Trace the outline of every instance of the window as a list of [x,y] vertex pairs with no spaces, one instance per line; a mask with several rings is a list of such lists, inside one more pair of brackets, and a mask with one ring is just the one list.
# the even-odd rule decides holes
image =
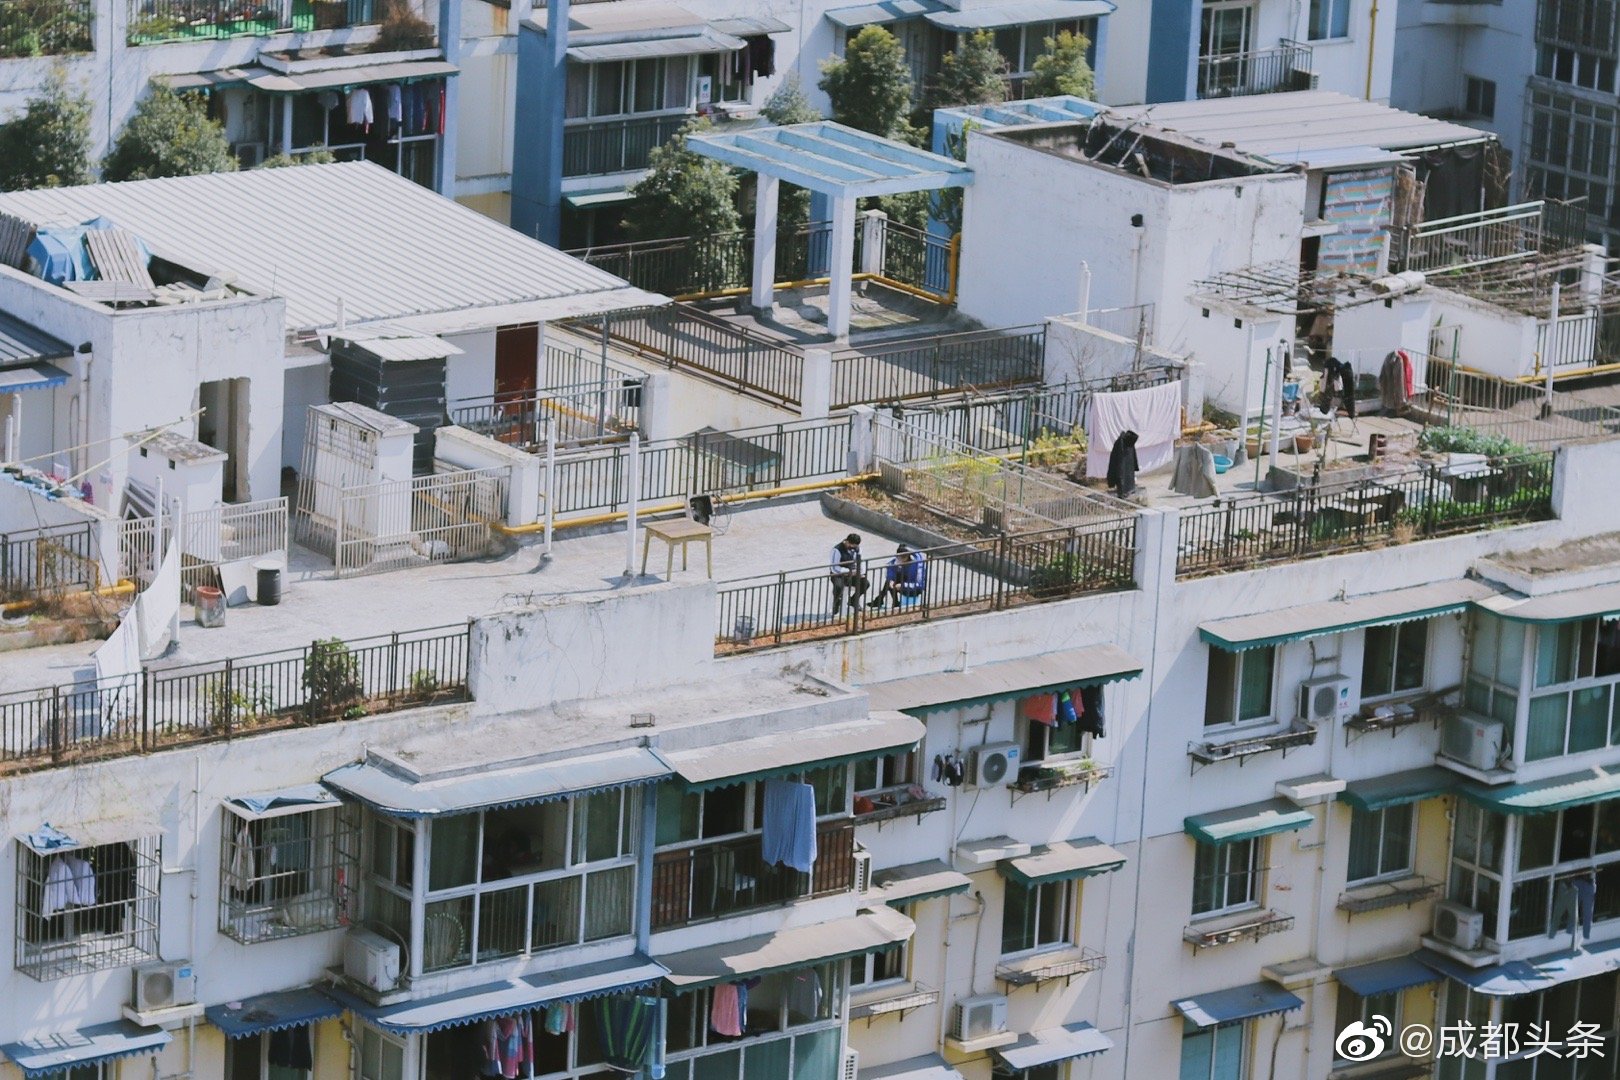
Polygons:
[[[697,792],[686,791],[679,784],[664,784],[659,787],[656,839],[658,847],[744,835],[762,830],[764,805],[762,782],[749,781]],[[850,766],[840,765],[806,770],[801,779],[814,788],[817,818],[836,818],[850,815]],[[865,780],[882,779],[910,769],[911,754],[899,754],[863,763]]]
[[[1016,78],[1032,73],[1036,59],[1047,52],[1047,39],[1055,40],[1061,32],[1085,36],[1088,42],[1094,42],[1096,37],[1096,24],[1094,19],[1035,23],[1001,28],[993,31],[996,48],[1006,61],[1009,76]],[[1095,60],[1092,51],[1088,49],[1088,62]],[[966,35],[959,35],[958,42],[962,41]]]
[[568,63],[565,117],[570,120],[687,110],[690,106],[690,61],[687,56],[589,64]]
[[110,1080],[107,1067],[112,1062],[99,1062],[91,1064],[75,1066],[52,1073],[43,1074],[42,1080]]
[[313,1028],[309,1025],[302,1025],[281,1031],[227,1040],[224,1080],[309,1080],[313,1066]]
[[[863,987],[880,983],[904,980],[908,977],[910,938],[896,947],[888,950],[855,957],[851,961],[849,978],[852,987]],[[895,904],[895,909],[909,918],[913,916],[914,904]]]
[[1212,647],[1209,651],[1209,665],[1205,727],[1227,726],[1268,719],[1272,716],[1272,693],[1275,658],[1275,647],[1267,646],[1240,652],[1230,652]]
[[668,999],[666,1028],[667,1080],[825,1080],[838,1074],[843,1006],[847,991],[841,976],[844,965],[840,961],[766,975],[746,992],[746,1012],[739,1017],[741,1035],[728,1036],[717,1033],[712,1023],[716,987],[674,995]]
[[1502,722],[1507,728],[1510,737],[1515,723],[1525,641],[1525,624],[1503,620],[1482,612],[1474,612],[1469,625],[1469,660],[1464,689],[1464,704],[1469,710]]
[[160,870],[160,845],[157,836],[105,844],[64,847],[43,855],[19,841],[17,854],[16,969],[41,981],[138,964],[157,956]]
[[1570,878],[1595,876],[1597,885],[1594,909],[1594,921],[1620,918],[1620,803],[1603,803],[1566,809],[1560,812],[1525,816],[1518,821],[1518,856],[1509,906],[1508,940],[1555,933],[1552,917],[1561,884]]
[[240,943],[252,943],[331,929],[350,923],[351,890],[358,861],[358,828],[354,811],[335,807],[256,816],[229,804],[224,810],[221,834],[220,930]]
[[[564,1077],[597,1080],[622,1074],[608,1072],[602,1064],[601,1001],[583,1001],[572,1006],[572,1029],[555,1034],[546,1029],[547,1011],[544,1007],[526,1014],[532,1031],[532,1063],[511,1061],[516,1076],[560,1080]],[[480,1073],[477,1067],[485,1064],[486,1028],[481,1022],[440,1029],[426,1034],[421,1041],[421,1080],[465,1080],[476,1075],[500,1075],[504,1070]],[[523,1013],[496,1021],[522,1019]]]
[[1347,880],[1351,884],[1367,881],[1405,876],[1411,873],[1415,816],[1413,803],[1370,811],[1353,807]]
[[1022,766],[1071,755],[1077,755],[1085,752],[1085,731],[1080,724],[1074,723],[1051,725],[1039,721],[1027,720]]
[[404,1080],[404,1044],[374,1028],[361,1024],[359,1035],[360,1048],[358,1074],[359,1080]]
[[[294,158],[325,150],[341,161],[370,161],[426,186],[434,185],[441,116],[446,88],[442,79],[359,88],[355,93],[371,95],[372,123],[350,123],[347,95],[312,92],[290,96],[290,110],[284,112],[280,98],[259,97],[268,109],[269,146],[277,151],[284,146]],[[398,121],[389,122],[389,111],[397,105]]]
[[[1393,1031],[1399,1033],[1402,1029],[1400,1014],[1400,991],[1391,991],[1364,997],[1341,984],[1337,993],[1337,1011],[1335,1033],[1344,1031],[1350,1024],[1358,1022],[1370,1025],[1373,1017],[1383,1016],[1390,1022]],[[1400,1054],[1400,1048],[1394,1039],[1386,1040],[1385,1056]]]
[[1258,861],[1259,841],[1250,839],[1219,845],[1197,843],[1192,911],[1195,916],[1219,914],[1254,906],[1258,903],[1260,866]]
[[[1614,197],[1615,157],[1620,111],[1613,106],[1532,79],[1526,94],[1525,124],[1527,131],[1525,158],[1526,193],[1530,197],[1564,199],[1585,198],[1589,220],[1620,223],[1620,200]],[[1600,61],[1597,71],[1589,79],[1568,50],[1543,49],[1538,68],[1544,77],[1579,84],[1582,80],[1612,84],[1613,60]]]
[[1496,87],[1495,81],[1468,76],[1465,79],[1465,94],[1464,113],[1468,116],[1487,120],[1494,119]]
[[1417,620],[1394,625],[1369,628],[1365,633],[1361,690],[1361,699],[1366,700],[1422,689],[1425,683],[1429,620]]
[[1246,1080],[1246,1058],[1247,1029],[1244,1021],[1197,1029],[1188,1023],[1184,1029],[1179,1076],[1179,1080]]
[[1076,884],[1072,881],[1060,881],[1034,885],[1028,885],[1009,879],[1005,882],[1001,952],[1005,955],[1071,943],[1075,902]]
[[[1565,1080],[1581,1076],[1582,1071],[1569,1060],[1574,1054],[1568,1051],[1561,1062],[1528,1043],[1522,1032],[1549,1031],[1553,1040],[1560,1040],[1577,1025],[1594,1040],[1589,1060],[1605,1062],[1602,1070],[1592,1070],[1591,1076],[1612,1076],[1612,1063],[1616,1053],[1616,979],[1612,973],[1561,984],[1557,988],[1502,998],[1502,1023],[1521,1033],[1518,1045],[1505,1047],[1494,1072],[1498,1080]],[[1461,987],[1452,984],[1447,994],[1461,993]],[[1472,994],[1476,999],[1485,995]]]
[[1493,940],[1501,940],[1493,922],[1501,889],[1506,822],[1503,816],[1483,809],[1465,800],[1458,800],[1454,812],[1451,868],[1448,885],[1448,899],[1486,913],[1488,936]]
[[1319,41],[1349,38],[1350,0],[1311,0],[1310,6],[1308,34],[1311,41]]
[[1530,702],[1525,758],[1533,761],[1620,744],[1620,722],[1613,722],[1611,715],[1616,683],[1620,683],[1620,621],[1592,619],[1540,627],[1536,632],[1534,679],[1538,692]]
[[908,751],[860,761],[855,764],[853,789],[856,794],[865,794],[910,785],[916,781],[916,751]]

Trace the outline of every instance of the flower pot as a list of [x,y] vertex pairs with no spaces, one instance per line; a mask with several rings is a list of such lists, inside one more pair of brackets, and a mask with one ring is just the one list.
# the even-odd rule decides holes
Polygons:
[[1299,434],[1294,436],[1294,446],[1296,453],[1303,453],[1310,452],[1314,447],[1314,435],[1310,434]]
[[1261,450],[1261,443],[1257,440],[1248,440],[1245,445],[1247,458],[1254,459],[1259,457]]

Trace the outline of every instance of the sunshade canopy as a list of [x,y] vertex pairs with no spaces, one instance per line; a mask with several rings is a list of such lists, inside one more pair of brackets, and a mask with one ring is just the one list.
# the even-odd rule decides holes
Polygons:
[[1611,617],[1620,615],[1620,583],[1544,594],[1520,599],[1498,596],[1481,603],[1480,607],[1504,619],[1532,623],[1555,623],[1575,621],[1596,617]]
[[70,378],[69,372],[48,363],[37,363],[16,367],[0,369],[0,393],[15,393],[27,390],[53,388],[66,384]]
[[29,1079],[54,1073],[60,1073],[70,1068],[132,1056],[154,1054],[173,1041],[169,1033],[157,1027],[144,1027],[122,1020],[63,1032],[34,1039],[22,1040],[0,1046],[0,1053],[17,1065]]
[[1088,837],[1039,846],[1026,855],[1003,860],[999,865],[1005,877],[1030,886],[1097,875],[1114,871],[1124,866],[1127,858],[1115,849],[1094,838]]
[[971,878],[939,860],[929,860],[876,871],[873,876],[873,893],[887,904],[910,903],[965,892],[971,887]]
[[835,9],[825,12],[828,20],[845,29],[852,30],[871,25],[886,25],[948,10],[943,0],[880,0],[880,2]]
[[962,162],[827,120],[786,126],[759,128],[737,133],[693,135],[685,143],[691,151],[729,165],[835,197],[869,196],[970,186],[973,171]]
[[1258,982],[1252,984],[1194,995],[1171,1003],[1192,1025],[1202,1028],[1288,1011],[1302,1007],[1303,1000],[1279,985],[1269,982]]
[[1103,1053],[1112,1048],[1112,1040],[1085,1021],[1062,1026],[1044,1029],[1021,1035],[1016,1042],[993,1050],[993,1054],[1010,1068],[1016,1070],[1027,1070],[1054,1063]]
[[857,1080],[962,1080],[961,1073],[952,1067],[939,1054],[928,1054],[885,1065],[859,1069]]
[[1201,842],[1218,845],[1300,829],[1312,823],[1314,818],[1311,812],[1281,799],[1274,799],[1227,810],[1187,817],[1184,822],[1185,832]]
[[1412,954],[1339,969],[1333,973],[1336,980],[1351,991],[1363,997],[1402,990],[1439,981],[1441,977],[1435,970],[1421,961],[1421,950]]
[[232,1003],[210,1006],[205,1011],[206,1018],[229,1038],[234,1039],[300,1026],[338,1016],[344,1008],[337,1000],[312,987],[264,994]]
[[914,746],[923,737],[925,726],[915,718],[898,713],[885,713],[851,721],[692,748],[665,751],[662,756],[690,788],[703,789],[786,775],[889,753]]
[[341,801],[336,794],[319,783],[310,783],[252,796],[236,796],[227,800],[233,813],[249,819],[265,819],[341,805]]
[[967,671],[932,673],[865,686],[873,708],[914,711],[988,703],[1089,684],[1105,683],[1140,676],[1144,664],[1115,645],[1107,643],[1017,660],[975,665]]
[[1493,787],[1468,783],[1458,785],[1460,792],[1471,801],[1497,812],[1512,814],[1533,814],[1546,813],[1620,797],[1620,771],[1594,766],[1580,772],[1534,782]]
[[1013,0],[1013,2],[973,7],[964,10],[936,12],[925,16],[928,22],[944,30],[960,33],[1039,23],[1088,19],[1107,15],[1115,11],[1115,5],[1107,0]]
[[1370,627],[1424,619],[1464,610],[1469,603],[1496,594],[1496,590],[1483,582],[1459,579],[1349,598],[1283,608],[1260,613],[1217,620],[1199,625],[1201,640],[1226,651],[1240,651]]
[[1374,811],[1450,794],[1454,791],[1459,779],[1458,774],[1437,766],[1429,766],[1364,780],[1350,781],[1338,796],[1338,800],[1365,811]]
[[666,981],[677,990],[687,990],[754,975],[767,974],[889,949],[910,938],[916,927],[909,918],[887,907],[824,923],[785,929],[777,932],[659,957],[668,970]]
[[1489,996],[1516,996],[1546,990],[1570,982],[1610,973],[1620,970],[1620,941],[1587,944],[1578,953],[1566,949],[1530,959],[1478,968],[1471,968],[1432,950],[1422,950],[1418,953],[1423,963],[1442,975]]

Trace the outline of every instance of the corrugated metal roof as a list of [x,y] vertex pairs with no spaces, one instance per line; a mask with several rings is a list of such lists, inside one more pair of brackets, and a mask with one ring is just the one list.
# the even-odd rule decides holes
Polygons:
[[767,15],[737,16],[711,20],[709,25],[720,32],[740,36],[770,35],[790,32],[792,27],[783,21]]
[[[267,169],[0,194],[0,210],[37,224],[76,223],[103,215],[137,234],[154,252],[194,270],[233,278],[234,284],[261,295],[283,295],[289,331],[324,329],[336,324],[340,297],[351,324],[460,311],[476,319],[478,308],[549,301],[559,312],[575,312],[594,303],[599,311],[645,303],[648,296],[624,281],[530,238],[370,162]],[[545,316],[546,303],[536,305],[535,318]]]
[[733,52],[746,47],[748,42],[738,37],[706,27],[694,34],[679,34],[658,38],[571,46],[567,51],[568,59],[582,63],[594,63],[728,52]]
[[335,332],[330,336],[333,341],[347,342],[385,362],[441,359],[461,354],[463,350],[437,337],[412,330],[393,328],[363,328]]
[[0,311],[0,367],[30,363],[36,361],[63,359],[71,356],[74,350],[71,346],[25,322]]
[[656,958],[669,970],[665,980],[674,988],[684,990],[787,969],[888,949],[910,938],[916,929],[912,920],[887,907],[824,923],[796,927]]
[[339,1016],[343,1011],[343,1006],[314,987],[269,993],[206,1008],[207,1020],[232,1040],[285,1029]]
[[1420,961],[1421,951],[1410,954],[1339,969],[1333,972],[1334,978],[1353,992],[1364,997],[1436,982],[1442,976]]
[[1029,658],[983,664],[962,672],[944,672],[889,681],[865,686],[874,709],[920,710],[939,707],[983,703],[1087,684],[1133,678],[1142,673],[1142,663],[1114,644],[1106,643]]
[[1343,632],[1360,628],[1424,619],[1463,610],[1471,602],[1495,595],[1498,590],[1483,582],[1463,578],[1337,600],[1295,606],[1204,623],[1198,628],[1201,640],[1228,651],[1238,651]]
[[1278,984],[1266,981],[1200,994],[1171,1002],[1172,1006],[1196,1027],[1203,1028],[1302,1008],[1304,1001]]
[[936,13],[926,16],[927,20],[940,28],[957,32],[991,29],[1035,23],[1083,19],[1105,16],[1117,9],[1107,0],[1014,0],[1011,2]]
[[665,751],[663,756],[690,787],[710,787],[738,783],[879,754],[915,745],[926,731],[922,722],[898,712],[800,730],[731,741],[702,747]]
[[465,771],[449,777],[415,780],[404,776],[384,762],[366,761],[343,766],[323,776],[322,782],[342,794],[399,817],[413,818],[465,812],[474,809],[521,805],[656,781],[671,775],[671,770],[653,751],[639,746],[511,768],[491,767]]
[[1421,962],[1442,974],[1488,996],[1517,996],[1551,989],[1563,984],[1620,970],[1620,941],[1585,943],[1580,950],[1561,949],[1541,956],[1478,968],[1472,968],[1432,950],[1424,949],[1417,954]]
[[1580,772],[1533,782],[1492,787],[1468,783],[1459,784],[1458,789],[1466,798],[1489,809],[1502,813],[1523,815],[1549,813],[1567,808],[1620,798],[1620,771],[1595,766]]
[[69,372],[50,364],[39,363],[0,370],[0,393],[12,393],[34,389],[51,388],[66,384],[70,378]]
[[1015,1043],[992,1050],[993,1054],[1010,1068],[1016,1070],[1030,1070],[1045,1065],[1100,1054],[1112,1048],[1112,1040],[1085,1021],[1058,1027],[1043,1029],[1021,1035]]
[[947,5],[940,0],[877,0],[879,2],[829,10],[825,13],[828,20],[845,29],[855,29],[870,25],[885,25],[947,10]]
[[966,891],[971,885],[971,878],[939,860],[929,860],[876,871],[873,876],[873,891],[884,903],[893,904],[919,901]]
[[1316,90],[1110,108],[1111,115],[1148,121],[1154,127],[1175,131],[1216,145],[1229,140],[1243,153],[1293,155],[1308,161],[1310,150],[1333,150],[1367,146],[1396,150],[1492,138],[1488,132],[1403,111],[1334,92]]

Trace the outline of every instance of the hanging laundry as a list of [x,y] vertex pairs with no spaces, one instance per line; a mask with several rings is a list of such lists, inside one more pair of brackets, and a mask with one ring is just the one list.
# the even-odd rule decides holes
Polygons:
[[1076,723],[1078,719],[1078,713],[1072,696],[1067,690],[1057,693],[1057,720],[1059,725],[1066,725]]
[[244,821],[239,827],[234,838],[229,866],[229,873],[232,888],[240,893],[249,889],[256,876],[256,863],[251,834],[248,824]]
[[371,97],[368,88],[359,87],[350,90],[346,99],[346,116],[349,123],[369,132],[370,126],[376,120]]
[[1105,721],[1103,703],[1103,686],[1094,684],[1082,687],[1079,692],[1082,708],[1079,726],[1080,730],[1088,732],[1094,736],[1100,738],[1105,736]]
[[307,1072],[313,1069],[313,1059],[310,1027],[306,1024],[270,1032],[267,1050],[267,1062],[270,1066]]
[[397,129],[402,123],[404,115],[403,108],[402,92],[400,84],[395,83],[387,85],[387,117],[393,127]]
[[338,108],[342,101],[339,95],[334,91],[325,91],[318,95],[317,102],[320,107],[323,111],[330,112]]
[[1387,413],[1397,413],[1405,409],[1410,395],[1407,389],[1406,364],[1398,350],[1387,355],[1380,369],[1378,380],[1381,405]]
[[659,998],[641,995],[622,995],[601,999],[597,1002],[600,1018],[598,1030],[599,1046],[605,1067],[615,1071],[640,1076],[653,1059],[655,1037],[660,1006]]
[[553,1003],[547,1006],[545,1013],[544,1028],[547,1033],[553,1035],[561,1035],[572,1029],[572,1005],[568,1003]]
[[1025,719],[1053,727],[1056,722],[1056,696],[1052,694],[1040,694],[1023,700],[1020,707]]
[[801,1019],[812,1019],[820,1016],[822,997],[822,986],[818,976],[809,972],[801,972],[791,977],[786,996],[789,1013]]
[[710,1028],[718,1034],[735,1037],[743,1035],[742,1015],[739,997],[739,987],[735,984],[723,983],[714,987],[711,997],[710,1018]]
[[815,794],[812,784],[773,779],[765,782],[761,846],[762,860],[767,866],[785,864],[802,873],[810,873],[817,855]]
[[1133,430],[1127,430],[1119,434],[1110,451],[1106,474],[1106,483],[1121,498],[1130,495],[1136,489],[1136,475],[1139,469],[1139,459],[1137,451],[1138,433]]
[[1109,476],[1109,466],[1116,441],[1127,430],[1137,432],[1136,448],[1139,471],[1150,472],[1171,464],[1175,441],[1181,430],[1181,389],[1179,383],[1167,383],[1158,387],[1114,393],[1093,394],[1086,426],[1089,441],[1086,462],[1086,476],[1094,478]]
[[73,870],[64,856],[55,856],[48,862],[40,915],[47,917],[54,916],[75,903],[74,897]]
[[1413,396],[1415,380],[1413,360],[1407,350],[1398,350],[1398,354],[1402,361],[1405,396],[1409,399]]

